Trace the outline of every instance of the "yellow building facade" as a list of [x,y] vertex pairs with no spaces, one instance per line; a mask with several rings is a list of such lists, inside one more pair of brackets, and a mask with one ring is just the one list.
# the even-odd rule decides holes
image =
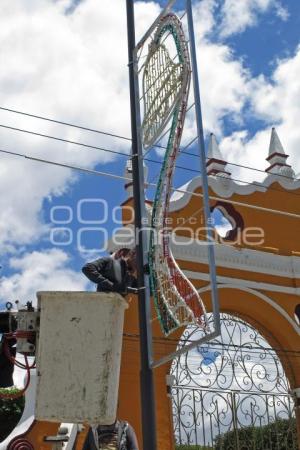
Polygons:
[[[242,318],[256,329],[276,351],[287,376],[292,394],[295,399],[295,411],[298,429],[298,442],[300,434],[300,328],[299,324],[300,292],[300,181],[287,163],[287,156],[274,129],[272,131],[267,168],[263,181],[254,183],[239,183],[231,177],[214,136],[210,138],[207,166],[211,209],[220,211],[231,225],[223,238],[214,223],[209,224],[215,229],[214,247],[216,263],[218,290],[221,311]],[[173,230],[172,251],[180,267],[198,289],[205,304],[207,312],[211,312],[211,303],[208,261],[208,248],[206,243],[202,203],[202,177],[196,177],[174,194],[171,201],[169,223]],[[140,388],[140,365],[138,303],[137,297],[133,295],[127,297],[129,306],[125,314],[124,334],[119,394],[118,417],[129,421],[135,429],[142,450],[142,438]],[[154,370],[158,450],[174,450],[175,445],[171,398],[168,394],[167,377],[170,372],[171,362]],[[44,437],[57,434],[59,424],[35,421],[21,438],[29,443],[26,449],[37,448],[44,450],[52,448],[52,444],[45,441]],[[153,344],[155,359],[177,350],[177,345],[184,330],[180,329],[167,338],[163,337],[153,306],[152,311]],[[132,227],[133,212],[132,184],[127,183],[128,198],[122,205],[124,227]],[[123,239],[111,239],[109,246],[110,252],[125,246],[133,246],[134,242],[128,243],[123,234]],[[87,433],[86,427],[82,432],[78,433],[74,449],[81,450]],[[128,165],[125,176],[130,177],[131,169]],[[147,202],[147,211],[151,214],[151,202]]]
[[[300,300],[300,180],[296,178],[293,170],[287,163],[287,158],[276,132],[273,128],[267,161],[269,166],[262,182],[243,184],[234,180],[229,173],[214,136],[210,138],[207,167],[212,211],[218,209],[229,221],[231,228],[222,239],[216,230],[215,248],[218,289],[221,312],[227,312],[243,319],[255,327],[273,348],[281,350],[278,355],[283,366],[292,391],[296,398],[296,415],[300,432],[300,329],[298,315]],[[203,241],[205,232],[202,213],[202,186],[201,177],[196,177],[174,194],[171,203],[170,223],[176,236],[172,240],[173,253],[180,267],[199,290],[208,312],[211,308],[207,247]],[[119,399],[119,417],[125,418],[135,427],[141,444],[141,414],[139,376],[140,366],[138,316],[137,298],[132,297],[126,313]],[[170,363],[155,370],[158,443],[158,450],[174,450],[174,443],[171,401],[167,394],[166,376],[170,371]],[[153,320],[154,355],[160,356],[175,350],[183,328],[171,335],[173,344],[164,341],[158,322]],[[130,196],[123,204],[123,219],[126,226],[131,220],[129,210],[133,202],[130,183],[126,186]]]

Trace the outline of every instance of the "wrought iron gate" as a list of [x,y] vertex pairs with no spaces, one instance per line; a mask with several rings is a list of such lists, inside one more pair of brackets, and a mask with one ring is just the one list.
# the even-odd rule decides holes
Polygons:
[[[171,372],[173,376],[172,399],[174,429],[177,448],[184,444],[192,446],[196,449],[237,450],[298,450],[293,398],[289,393],[289,384],[277,354],[255,328],[238,318],[223,313],[220,338],[182,356],[173,362]],[[185,330],[179,345],[183,345],[199,337],[199,330],[190,326]]]

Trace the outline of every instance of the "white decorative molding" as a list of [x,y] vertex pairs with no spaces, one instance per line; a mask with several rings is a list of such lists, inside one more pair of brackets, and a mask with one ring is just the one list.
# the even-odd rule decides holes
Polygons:
[[[209,185],[215,194],[223,198],[229,198],[235,194],[242,195],[249,195],[258,192],[266,192],[271,185],[276,182],[280,184],[285,189],[288,191],[300,189],[300,180],[269,173],[262,182],[254,182],[250,184],[240,184],[230,178],[226,180],[226,185],[220,176],[208,176],[208,181]],[[180,210],[188,204],[192,195],[191,193],[202,186],[202,176],[197,176],[181,187],[179,188],[181,192],[174,192],[171,198],[170,208],[170,212]]]
[[[300,257],[294,256],[284,256],[262,251],[246,248],[240,249],[228,244],[220,244],[216,243],[214,247],[216,266],[242,271],[269,275],[293,279],[300,279]],[[180,236],[176,235],[176,243],[173,236],[170,241],[174,259],[202,264],[208,264],[208,245],[203,241],[198,241]],[[135,240],[134,225],[129,225],[115,230],[114,236],[107,242],[107,250],[113,252],[123,247],[134,248]]]
[[[220,244],[216,243],[214,246],[216,265],[222,267],[239,270],[290,278],[293,279],[300,278],[300,257],[276,255],[277,254],[256,250],[252,250],[247,248],[239,249],[227,244]],[[176,244],[173,239],[172,251],[176,259],[198,263],[208,264],[208,245],[203,241],[198,241],[180,236],[176,236]]]
[[[223,283],[229,285],[235,286],[235,288],[248,288],[261,290],[274,292],[278,292],[287,294],[300,296],[300,288],[289,287],[285,286],[261,282],[251,281],[246,279],[232,278],[234,277],[217,276],[218,283]],[[191,280],[198,280],[210,282],[210,275],[205,273],[184,270],[185,275]]]
[[[271,306],[278,311],[278,313],[284,317],[289,323],[298,335],[300,335],[300,328],[297,324],[288,314],[285,310],[272,299],[263,293],[258,291],[254,289],[249,288],[235,285],[236,284],[224,284],[218,286],[218,289],[238,289],[249,293],[254,295],[270,305]],[[206,292],[210,290],[210,286],[206,286],[198,290],[200,294],[204,292]]]
[[207,161],[206,166],[208,175],[214,175],[218,174],[220,177],[220,174],[230,177],[230,173],[226,169],[227,163],[220,151],[218,143],[214,134],[211,132],[210,136],[207,155]]

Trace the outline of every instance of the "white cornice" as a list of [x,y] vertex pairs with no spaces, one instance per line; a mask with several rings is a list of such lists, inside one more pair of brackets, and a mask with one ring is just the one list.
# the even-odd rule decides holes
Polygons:
[[[266,192],[271,185],[276,182],[280,184],[285,189],[288,191],[300,189],[300,180],[277,175],[275,174],[268,174],[262,182],[254,182],[250,184],[240,184],[229,178],[224,178],[220,176],[208,176],[208,181],[209,185],[215,194],[223,198],[231,198],[234,194],[243,195],[249,195],[255,192]],[[176,211],[186,206],[189,202],[193,192],[197,189],[202,186],[202,177],[200,176],[194,178],[180,188],[180,191],[189,191],[187,192],[174,192],[171,198],[170,208],[170,212]]]
[[[276,292],[288,294],[293,295],[300,295],[300,288],[291,287],[261,282],[252,281],[245,279],[235,278],[231,277],[217,276],[218,286],[220,283],[228,286],[230,285],[236,288],[249,288],[264,291]],[[203,281],[210,282],[210,278],[209,274],[206,274],[187,270],[183,270],[184,274],[192,281],[195,280],[199,280]]]
[[[220,244],[214,245],[216,265],[218,266],[233,269],[283,277],[294,279],[300,277],[300,257],[292,256],[284,256],[262,251],[246,249],[238,249],[230,245]],[[173,236],[172,250],[175,258],[180,260],[198,263],[208,264],[208,245],[201,245],[201,241],[197,241],[186,238],[177,235],[175,244]]]
[[[216,243],[214,246],[216,266],[243,271],[293,279],[300,279],[300,257],[294,256],[284,256],[248,248],[240,249],[228,244],[220,244]],[[198,241],[180,236],[176,235],[171,235],[171,246],[175,259],[179,260],[204,264],[208,264],[208,246],[202,241]],[[113,237],[107,242],[107,250],[113,252],[120,248],[125,247],[134,248],[134,231],[132,226],[126,227],[122,227],[116,231]]]

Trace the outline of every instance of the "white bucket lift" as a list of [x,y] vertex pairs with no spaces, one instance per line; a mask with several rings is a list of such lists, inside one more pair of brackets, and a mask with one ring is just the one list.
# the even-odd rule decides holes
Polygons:
[[76,423],[86,422],[90,424],[111,424],[116,420],[124,315],[125,310],[128,306],[126,301],[119,294],[111,293],[65,292],[38,292],[38,304],[40,311],[40,323],[38,337],[37,360],[37,390],[35,414],[36,419],[59,422]]

